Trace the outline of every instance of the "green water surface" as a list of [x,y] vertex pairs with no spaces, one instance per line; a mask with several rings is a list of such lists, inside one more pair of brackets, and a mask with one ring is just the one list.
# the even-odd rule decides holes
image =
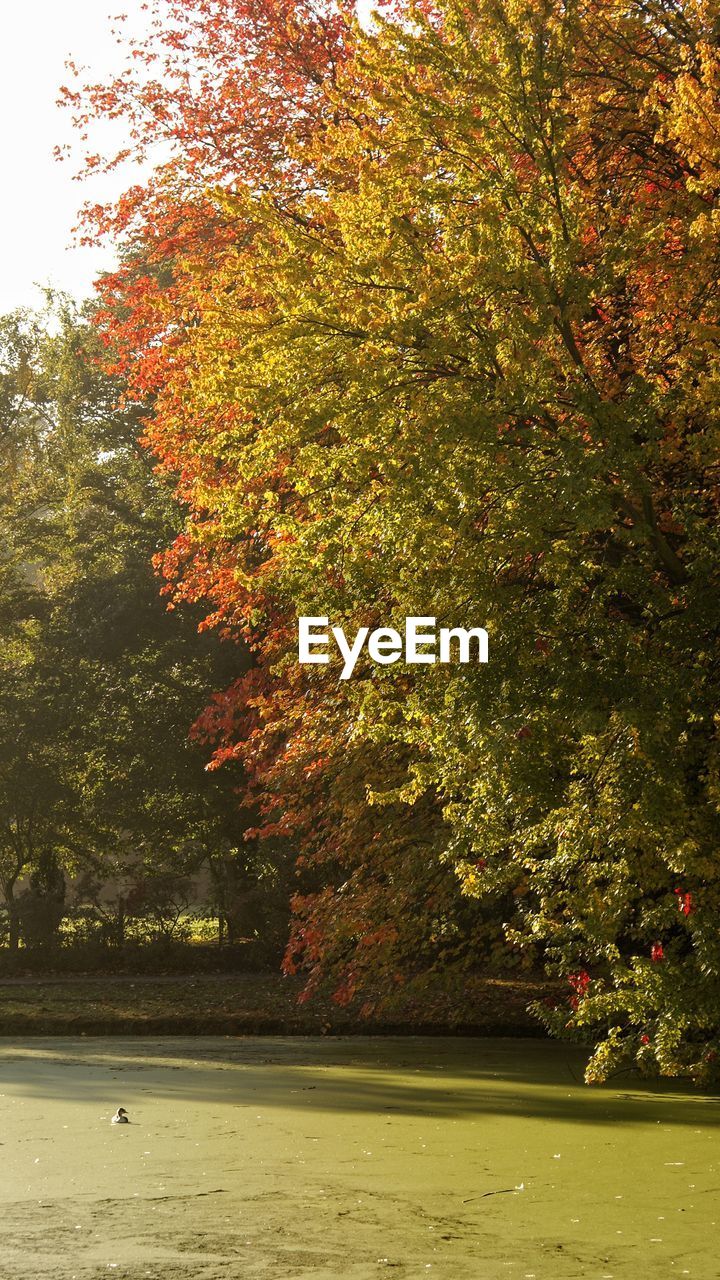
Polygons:
[[[569,1047],[540,1041],[354,1038],[340,1039],[69,1039],[0,1041],[0,1272],[1,1280],[119,1278],[170,1280],[306,1280],[365,1280],[376,1276],[451,1280],[666,1280],[677,1275],[702,1280],[720,1278],[717,1099],[622,1078],[599,1090],[582,1085],[582,1055]],[[127,1108],[132,1124],[113,1127],[108,1121],[119,1104]]]

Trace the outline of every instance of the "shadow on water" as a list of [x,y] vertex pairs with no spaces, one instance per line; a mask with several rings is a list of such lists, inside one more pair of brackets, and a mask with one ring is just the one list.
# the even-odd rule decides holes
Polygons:
[[243,1107],[297,1108],[307,1112],[384,1113],[431,1119],[469,1119],[488,1115],[610,1125],[656,1124],[715,1125],[720,1118],[717,1096],[690,1094],[686,1084],[675,1082],[648,1083],[629,1075],[603,1087],[589,1088],[582,1083],[585,1055],[574,1047],[534,1040],[384,1039],[166,1039],[149,1041],[83,1038],[0,1042],[0,1086],[36,1098],[105,1103],[110,1090],[116,1093],[120,1079],[128,1097],[178,1100]]

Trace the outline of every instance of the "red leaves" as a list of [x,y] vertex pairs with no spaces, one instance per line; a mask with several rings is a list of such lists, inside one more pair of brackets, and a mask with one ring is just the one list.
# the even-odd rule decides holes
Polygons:
[[681,888],[675,888],[674,893],[678,900],[678,908],[682,915],[689,916],[695,909],[695,907],[692,893],[688,892],[684,892]]
[[341,1007],[347,1007],[353,1000],[356,993],[357,986],[354,972],[350,971],[338,988],[332,993],[332,998],[335,1003]]
[[571,986],[579,996],[585,996],[591,980],[587,971],[582,970],[577,973],[569,975],[568,980]]
[[568,980],[575,993],[569,1000],[570,1007],[574,1010],[578,1009],[581,1001],[585,996],[591,981],[590,976],[586,970],[582,970],[568,976]]

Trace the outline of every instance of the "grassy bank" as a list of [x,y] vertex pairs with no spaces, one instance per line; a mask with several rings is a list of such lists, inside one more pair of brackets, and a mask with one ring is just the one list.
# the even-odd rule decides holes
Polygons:
[[425,983],[422,992],[410,990],[396,1001],[391,1012],[363,1020],[354,1009],[341,1009],[329,999],[297,1004],[301,983],[278,975],[235,974],[170,977],[126,976],[31,977],[0,980],[0,1035],[134,1034],[264,1034],[301,1035],[351,1033],[525,1035],[542,1034],[538,1022],[527,1013],[527,1004],[548,994],[548,986],[530,978],[471,978],[460,1012],[448,1003],[447,994]]

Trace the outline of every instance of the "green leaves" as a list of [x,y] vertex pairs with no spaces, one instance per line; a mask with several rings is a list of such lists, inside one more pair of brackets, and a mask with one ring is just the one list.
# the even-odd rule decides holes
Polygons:
[[92,869],[101,886],[118,878],[196,870],[212,852],[221,862],[220,847],[237,850],[243,830],[230,779],[224,788],[206,777],[202,749],[189,741],[190,728],[216,684],[225,682],[228,670],[215,639],[197,636],[196,622],[167,613],[152,567],[152,555],[170,537],[175,511],[167,486],[154,477],[150,463],[134,439],[136,412],[118,407],[120,388],[100,370],[98,335],[85,318],[63,305],[51,319],[21,315],[5,318],[0,329],[0,377],[6,393],[2,421],[4,483],[0,500],[0,880],[16,944],[20,885],[32,894],[45,883],[41,871],[50,858],[56,878]]
[[[173,282],[119,276],[120,306],[106,316],[108,331],[157,394],[147,436],[190,511],[165,568],[179,598],[206,602],[210,621],[253,644],[256,667],[210,707],[201,727],[217,745],[216,763],[242,759],[266,837],[291,836],[303,851],[290,963],[306,962],[316,984],[330,975],[343,999],[378,980],[391,988],[400,969],[441,960],[442,919],[466,959],[485,955],[493,927],[575,980],[552,1026],[597,1038],[596,1079],[624,1054],[665,1071],[709,1069],[717,1020],[718,796],[718,332],[720,325],[715,221],[718,55],[707,5],[669,14],[663,3],[401,4],[370,33],[339,27],[337,65],[284,63],[240,29],[237,73],[243,92],[247,50],[273,87],[285,76],[282,148],[271,101],[259,116],[240,92],[222,164],[223,194],[191,204],[193,236],[175,238],[175,194],[200,162],[184,130],[160,190],[132,196],[147,245],[165,244]],[[296,615],[330,615],[349,631],[418,615],[489,630],[490,662],[486,668],[377,669],[364,661],[340,688],[328,670],[297,671]],[[206,111],[185,89],[170,104],[187,126]],[[209,51],[226,31],[221,16],[206,32]]]

